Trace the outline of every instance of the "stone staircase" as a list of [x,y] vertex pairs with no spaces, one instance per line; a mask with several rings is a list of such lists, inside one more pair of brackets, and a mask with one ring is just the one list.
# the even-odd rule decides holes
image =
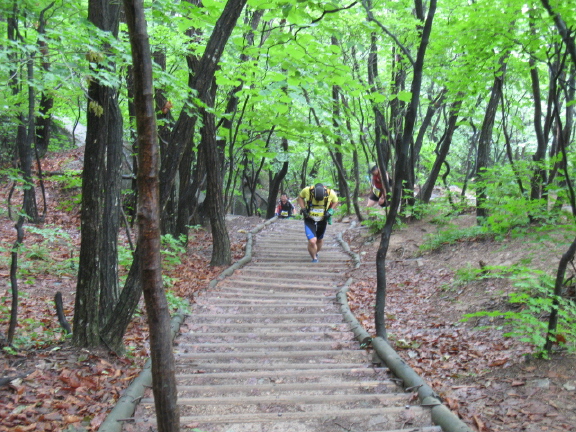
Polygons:
[[[346,281],[345,273],[350,267],[350,257],[342,251],[335,238],[336,233],[345,229],[344,225],[336,224],[328,227],[319,263],[310,263],[302,221],[280,220],[257,235],[254,244],[254,257],[251,263],[197,298],[176,342],[175,350],[181,423],[181,430],[209,432],[377,432],[407,431],[441,432],[442,428],[431,425],[429,409],[419,406],[411,394],[405,393],[385,368],[373,367],[370,353],[360,347],[344,322],[335,301],[337,289]],[[149,390],[135,413],[135,421],[126,429],[137,431],[156,431],[152,394]]]

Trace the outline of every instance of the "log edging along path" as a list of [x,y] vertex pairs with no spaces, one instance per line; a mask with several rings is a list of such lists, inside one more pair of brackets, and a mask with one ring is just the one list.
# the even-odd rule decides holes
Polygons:
[[[363,347],[371,344],[378,357],[390,370],[394,375],[400,379],[405,390],[416,390],[422,406],[431,407],[432,421],[437,425],[442,427],[444,432],[474,432],[458,416],[443,404],[440,398],[434,391],[398,354],[385,339],[378,337],[372,338],[356,318],[349,307],[347,295],[350,285],[354,282],[353,278],[349,278],[337,295],[337,300],[341,307],[341,311],[352,332]],[[359,256],[352,251],[339,233],[337,239],[341,246],[354,260],[357,268],[361,265]]]
[[[135,378],[125,391],[99,428],[97,432],[121,432],[123,427],[124,422],[132,417],[147,388],[152,386],[151,359],[148,359],[139,375]],[[275,222],[278,217],[274,217],[258,225],[247,233],[245,254],[243,258],[224,270],[213,280],[209,284],[209,288],[215,287],[218,283],[234,273],[234,271],[249,263],[252,259],[253,235],[257,234],[267,226]],[[187,314],[186,310],[181,309],[172,317],[171,324],[171,337],[173,341],[176,336]]]

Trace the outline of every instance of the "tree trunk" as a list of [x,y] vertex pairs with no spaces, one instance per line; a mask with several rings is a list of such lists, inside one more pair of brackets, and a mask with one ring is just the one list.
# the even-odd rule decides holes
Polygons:
[[[202,57],[199,62],[190,86],[197,91],[196,97],[205,102],[213,82],[214,76],[226,44],[247,1],[248,0],[228,0],[221,15],[217,21]],[[186,145],[190,144],[193,135],[196,117],[188,114],[187,109],[183,109],[172,133],[169,146],[170,151],[163,157],[160,176],[161,182],[161,202],[165,202],[173,185]]]
[[[278,195],[280,191],[280,186],[288,171],[289,163],[287,159],[282,165],[282,167],[279,172],[275,173],[272,177],[272,171],[270,171],[270,177],[271,179],[269,188],[268,199],[266,214],[266,219],[269,219],[275,216],[276,203]],[[287,138],[283,137],[282,140],[282,147],[285,153],[288,151],[288,142]]]
[[509,53],[505,53],[500,60],[500,67],[498,71],[495,75],[490,97],[486,110],[479,138],[477,156],[476,173],[478,184],[476,195],[476,213],[478,225],[482,223],[488,215],[487,209],[483,206],[486,200],[486,186],[481,183],[486,180],[485,175],[485,170],[489,165],[489,161],[492,139],[492,133],[498,106],[503,90],[503,80],[505,75],[507,63],[506,63]]
[[[390,158],[390,133],[386,124],[385,118],[378,104],[373,103],[372,107],[374,114],[374,126],[375,130],[374,137],[378,165],[382,174],[382,180],[387,193],[391,191],[388,182],[388,165]],[[376,33],[371,33],[371,42],[370,53],[368,57],[368,81],[371,87],[370,93],[374,93],[379,91],[377,84],[378,80]]]
[[412,138],[419,102],[425,55],[432,27],[432,23],[436,8],[436,0],[430,0],[428,14],[421,35],[421,39],[413,69],[413,79],[411,87],[412,98],[405,115],[404,128],[401,144],[398,150],[392,197],[389,213],[382,233],[376,261],[377,285],[375,313],[376,335],[387,339],[385,323],[386,285],[386,258],[393,226],[395,222],[402,195],[402,187],[407,171],[408,154]]
[[[116,243],[119,215],[120,170],[121,156],[116,156],[122,152],[122,126],[117,90],[92,79],[88,91],[87,131],[83,172],[82,177],[81,243],[75,305],[73,343],[78,346],[87,347],[101,346],[100,326],[106,323],[112,314],[118,295],[118,283],[111,281],[117,277],[117,260]],[[88,17],[91,22],[102,30],[117,36],[119,19],[119,3],[108,0],[90,0]],[[95,56],[93,63],[99,63],[96,54],[90,53]],[[107,51],[106,45],[102,50]]]
[[[39,110],[39,116],[36,117],[36,133],[35,148],[40,158],[44,157],[48,149],[50,141],[50,132],[52,121],[51,111],[54,103],[53,97],[43,91],[41,95]],[[46,8],[42,10],[39,16],[37,32],[43,36],[38,38],[39,51],[42,56],[42,69],[46,72],[50,71],[50,66],[48,46],[44,39],[46,24],[45,14],[55,3],[51,2]]]
[[[120,349],[123,336],[140,299],[142,291],[142,285],[138,276],[141,267],[139,247],[137,247],[131,267],[124,287],[110,319],[102,331],[103,339],[114,349]],[[189,117],[184,110],[179,119],[180,124],[171,135],[168,157],[166,162],[161,170],[160,185],[160,209],[165,206],[175,177],[185,144],[191,140],[194,124],[188,124],[185,119],[191,119],[195,124],[195,118]],[[215,41],[209,43],[200,62],[214,63],[212,67],[197,68],[213,75],[225,44],[245,3],[243,0],[239,2],[230,0],[226,5],[211,37]],[[209,46],[216,56],[211,55],[208,51]]]
[[[546,170],[543,164],[546,153],[548,140],[543,131],[542,124],[542,113],[541,96],[539,74],[534,58],[530,56],[529,61],[532,90],[532,94],[534,103],[534,126],[537,142],[537,148],[532,158],[534,165],[533,174],[531,180],[530,199],[536,200],[541,198],[541,191],[546,179]],[[534,27],[531,19],[530,25],[534,34]],[[554,77],[551,77],[551,87],[553,81],[555,81]]]
[[429,203],[431,196],[434,187],[441,169],[442,165],[445,161],[451,145],[453,135],[456,129],[456,125],[459,111],[461,106],[461,101],[457,101],[452,106],[450,110],[450,116],[448,120],[447,128],[437,151],[437,156],[427,180],[423,186],[421,192],[421,200],[425,203]]
[[[204,151],[207,176],[207,196],[206,198],[208,213],[210,219],[213,241],[213,248],[211,262],[212,266],[230,265],[231,261],[231,253],[229,237],[225,222],[225,216],[222,193],[222,185],[220,173],[220,161],[216,141],[214,116],[211,112],[203,111],[203,121],[204,125],[201,131],[202,138],[201,145]],[[209,102],[208,107],[213,105]]]
[[175,364],[172,348],[171,327],[168,305],[162,284],[160,229],[159,183],[158,174],[158,143],[152,84],[152,64],[142,0],[125,0],[125,9],[131,44],[135,76],[135,102],[139,153],[138,196],[139,248],[142,270],[140,276],[144,294],[150,332],[150,348],[152,363],[152,380],[158,432],[179,432],[180,422],[175,373]]

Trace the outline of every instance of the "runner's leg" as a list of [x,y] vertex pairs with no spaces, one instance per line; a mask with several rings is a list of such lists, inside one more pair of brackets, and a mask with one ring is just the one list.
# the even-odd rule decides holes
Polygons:
[[313,220],[305,219],[305,230],[308,241],[307,248],[310,255],[313,260],[317,259],[316,258],[317,250],[317,233],[316,235],[317,228],[316,224]]

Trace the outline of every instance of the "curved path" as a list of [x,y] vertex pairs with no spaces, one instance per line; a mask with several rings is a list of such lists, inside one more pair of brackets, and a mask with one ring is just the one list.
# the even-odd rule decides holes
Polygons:
[[[182,430],[196,430],[204,432],[367,432],[402,431],[440,432],[441,428],[431,425],[429,409],[417,405],[417,400],[398,386],[385,368],[373,367],[370,354],[359,346],[343,320],[336,301],[336,293],[346,280],[345,273],[351,266],[350,257],[342,251],[334,236],[346,227],[340,224],[329,225],[319,263],[311,263],[307,251],[302,221],[280,220],[256,236],[252,262],[197,298],[176,342],[177,381]],[[149,396],[141,401],[130,430],[155,431],[153,400]]]

